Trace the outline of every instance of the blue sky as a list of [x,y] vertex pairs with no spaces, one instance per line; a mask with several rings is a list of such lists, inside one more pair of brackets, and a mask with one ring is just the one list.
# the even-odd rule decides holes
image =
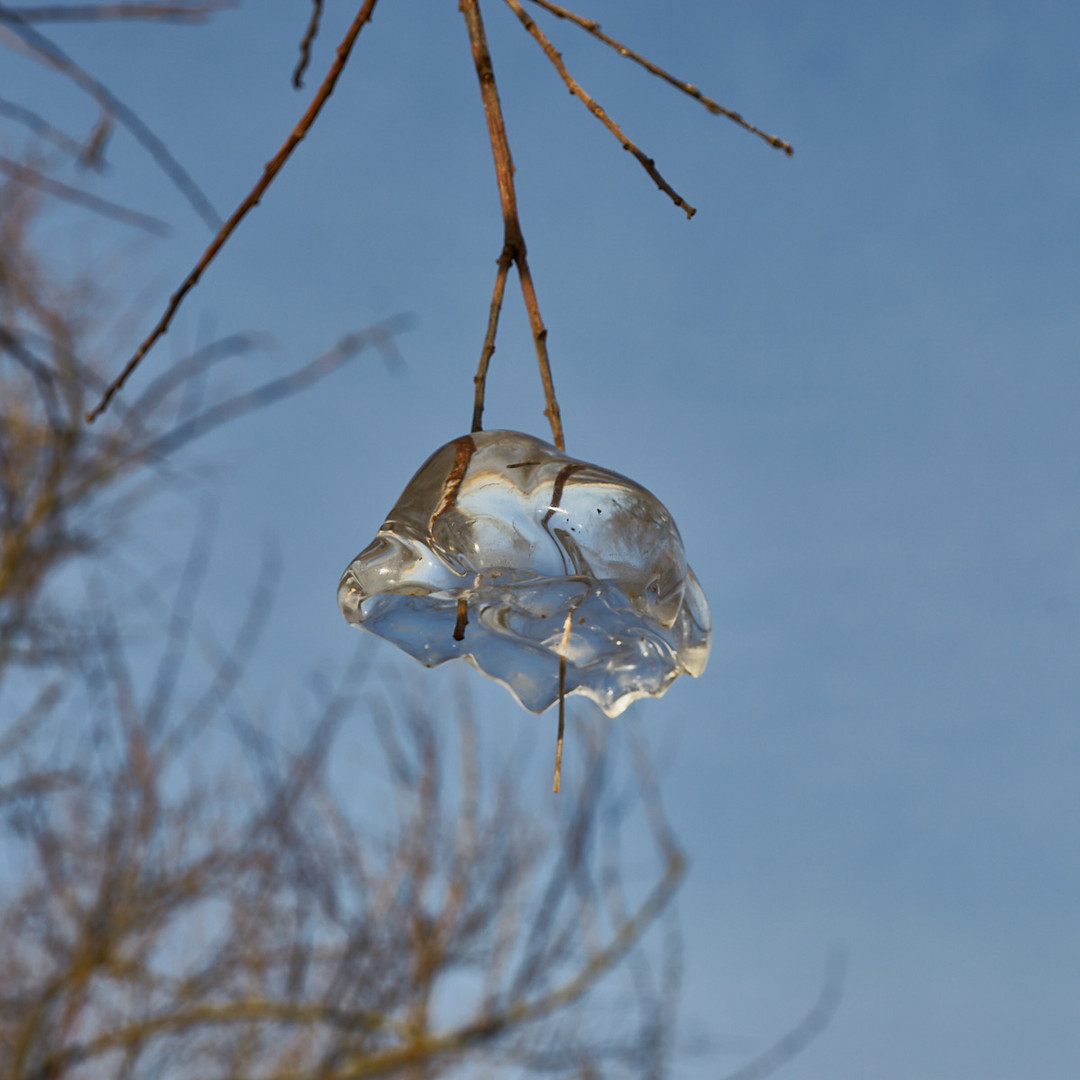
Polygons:
[[[592,0],[582,13],[797,148],[790,161],[561,22],[542,20],[575,74],[699,212],[689,223],[567,91],[507,8],[488,3],[488,29],[518,174],[518,194],[571,453],[635,477],[671,508],[713,609],[714,643],[708,672],[633,710],[671,755],[664,779],[668,808],[693,864],[679,904],[687,943],[684,1034],[711,1033],[714,1051],[678,1060],[679,1076],[720,1077],[795,1021],[816,995],[830,942],[848,944],[848,995],[832,1028],[783,1074],[797,1080],[873,1076],[877,1080],[1072,1080],[1080,1070],[1080,218],[1080,12],[1057,2],[656,4]],[[357,643],[334,606],[336,582],[430,450],[465,431],[502,228],[479,96],[457,5],[382,0],[317,128],[202,282],[132,388],[211,326],[268,331],[277,344],[255,363],[267,377],[292,369],[351,330],[398,312],[413,312],[402,376],[365,357],[316,390],[206,442],[221,503],[213,602],[226,624],[247,598],[263,536],[276,535],[285,561],[281,593],[248,693],[267,704],[314,665],[342,666]],[[66,28],[55,37],[144,115],[225,213],[245,194],[303,109],[352,12],[331,3],[304,94],[288,86],[307,5],[245,5],[204,29]],[[202,251],[209,234],[137,146],[118,134],[98,193],[166,217],[175,227],[166,242],[148,242],[59,215],[48,240],[72,264],[107,256],[118,295],[152,294],[126,349]],[[487,424],[547,434],[528,328],[512,286],[489,381]],[[496,726],[538,732],[531,782],[547,784],[549,727],[475,679],[478,703]],[[3,58],[0,96],[33,87],[37,105],[91,121],[92,112],[60,84]],[[406,669],[440,694],[448,674]]]

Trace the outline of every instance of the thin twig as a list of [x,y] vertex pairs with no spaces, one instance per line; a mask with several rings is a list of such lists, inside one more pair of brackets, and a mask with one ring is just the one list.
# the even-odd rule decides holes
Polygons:
[[474,379],[475,388],[474,407],[471,432],[481,431],[486,387],[486,378],[490,359],[495,350],[495,342],[508,272],[513,260],[512,250],[505,246],[497,261],[497,272],[489,314],[489,322],[482,349],[477,373]]
[[[220,218],[206,196],[164,143],[135,112],[88,72],[69,57],[50,39],[21,19],[5,18],[0,36],[15,48],[21,48],[37,61],[60,72],[93,98],[105,112],[114,116],[150,154],[162,170],[210,228],[217,229],[220,225]],[[5,9],[6,15],[11,16],[11,9]]]
[[379,347],[386,338],[410,325],[408,317],[400,316],[395,319],[385,320],[363,331],[346,335],[334,347],[295,371],[267,382],[254,389],[223,400],[207,408],[189,420],[172,428],[153,442],[139,448],[138,455],[155,460],[204,435],[209,431],[240,416],[265,408],[314,384],[369,346]]
[[336,51],[335,58],[309,106],[274,158],[265,166],[263,175],[218,232],[194,268],[171,297],[165,312],[153,330],[142,343],[116,379],[110,383],[97,406],[85,415],[87,422],[91,422],[106,409],[113,396],[117,393],[155,342],[164,335],[183,299],[198,281],[204,271],[247,213],[258,204],[263,194],[297,146],[307,134],[322,108],[332,93],[358,35],[364,24],[370,20],[377,0],[365,0]]
[[83,155],[83,145],[63,131],[55,127],[37,113],[14,102],[0,98],[0,116],[5,116],[22,124],[40,138],[52,143],[73,158],[78,159]]
[[310,52],[311,46],[318,32],[322,9],[322,0],[313,0],[313,7],[308,26],[300,44],[300,57],[293,74],[293,84],[296,89],[301,89],[303,84],[303,76],[306,71],[310,61]]
[[846,955],[843,947],[837,946],[831,950],[827,961],[825,977],[817,1002],[800,1022],[763,1053],[724,1078],[724,1080],[761,1080],[772,1075],[801,1052],[828,1027],[842,1000],[845,979]]
[[[532,330],[546,403],[545,412],[552,430],[554,444],[561,450],[565,449],[560,412],[553,385],[546,343],[547,331],[541,316],[527,260],[527,252],[518,214],[513,178],[514,169],[509,147],[490,54],[477,0],[460,0],[459,7],[467,26],[472,54],[478,77],[490,138],[504,221],[504,246],[500,261],[510,258],[517,267],[524,301]],[[484,347],[488,357],[494,349],[494,333],[491,326],[497,326],[498,308],[501,303],[501,292],[497,278],[493,310],[489,320],[490,348],[487,340]],[[482,387],[479,382],[476,389],[481,395],[478,410],[474,408],[474,420],[482,408]],[[486,362],[482,359],[483,369],[486,377]]]
[[715,115],[722,115],[762,139],[775,148],[783,150],[789,157],[794,153],[790,143],[783,139],[765,132],[746,120],[737,112],[729,109],[703,94],[697,86],[676,77],[643,56],[603,32],[599,22],[581,16],[548,0],[530,0],[534,3],[558,17],[572,22],[612,48],[621,55],[637,63],[653,74],[701,103],[707,110]]
[[511,8],[533,38],[537,41],[571,93],[579,99],[589,110],[618,140],[623,148],[635,157],[661,190],[671,198],[675,205],[684,210],[690,219],[697,210],[685,201],[666,181],[656,168],[653,160],[645,155],[639,148],[608,115],[604,109],[583,89],[566,68],[561,56],[544,33],[527,13],[518,0],[506,0],[507,5]]
[[99,215],[143,230],[158,235],[165,235],[170,231],[167,223],[157,218],[122,206],[56,180],[29,166],[18,163],[0,154],[0,171],[18,182],[34,188],[45,194],[82,207]]
[[0,19],[12,16],[25,22],[74,22],[139,19],[188,24],[203,23],[213,14],[221,10],[236,6],[236,0],[204,0],[194,3],[131,2],[52,5],[33,7],[9,7],[0,9]]

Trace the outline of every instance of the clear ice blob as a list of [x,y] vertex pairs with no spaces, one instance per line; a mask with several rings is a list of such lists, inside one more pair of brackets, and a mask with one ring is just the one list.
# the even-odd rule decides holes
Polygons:
[[414,475],[371,544],[350,563],[339,583],[338,603],[346,620],[387,639],[430,668],[460,656],[509,689],[523,707],[539,714],[560,698],[560,666],[564,666],[563,691],[588,696],[613,717],[641,696],[661,696],[680,673],[702,674],[709,654],[711,626],[707,599],[686,560],[681,537],[667,509],[648,490],[615,472],[568,457],[546,442],[514,431],[488,431],[460,437],[437,450]]

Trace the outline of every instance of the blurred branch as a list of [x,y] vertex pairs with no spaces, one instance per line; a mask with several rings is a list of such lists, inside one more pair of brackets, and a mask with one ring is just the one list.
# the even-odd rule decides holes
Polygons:
[[45,194],[86,209],[100,216],[161,236],[169,233],[169,226],[162,220],[101,198],[83,190],[69,186],[46,175],[38,170],[0,155],[0,172],[23,184],[35,188]]
[[817,1002],[798,1025],[782,1037],[764,1053],[732,1073],[726,1075],[724,1080],[761,1080],[772,1075],[798,1055],[826,1029],[831,1022],[842,1000],[846,967],[846,954],[842,947],[834,947],[827,960],[825,976]]
[[12,9],[0,6],[0,40],[24,52],[36,61],[61,73],[96,101],[106,116],[113,115],[151,155],[165,174],[185,197],[210,228],[218,228],[220,219],[207,198],[188,173],[174,157],[163,142],[141,119],[135,112],[88,72],[64,53],[55,43],[15,14]]
[[34,7],[10,6],[0,8],[0,20],[15,19],[25,23],[102,21],[111,20],[135,20],[158,21],[185,24],[205,23],[213,14],[237,6],[238,0],[188,0],[188,2],[170,3],[146,2],[95,3],[44,5]]
[[73,158],[81,159],[83,155],[83,145],[63,131],[53,126],[43,117],[31,110],[11,101],[0,99],[0,114],[22,124],[40,138],[53,144]]
[[744,119],[740,114],[727,108],[703,94],[697,86],[677,78],[645,57],[619,42],[602,31],[599,22],[581,16],[549,0],[530,0],[535,4],[559,18],[572,22],[615,50],[620,55],[631,60],[699,102],[711,113],[724,116],[748,131],[758,136],[774,147],[782,150],[790,157],[794,152],[789,142],[763,131]]
[[304,138],[332,93],[338,79],[347,62],[355,41],[363,26],[372,15],[377,0],[364,0],[336,52],[335,58],[315,95],[304,114],[276,155],[266,165],[262,176],[218,232],[196,265],[172,296],[164,314],[116,378],[109,384],[97,405],[86,414],[86,421],[91,422],[107,408],[110,402],[152,346],[167,330],[184,297],[196,285],[202,274],[248,212],[258,204],[263,194],[295,149]]

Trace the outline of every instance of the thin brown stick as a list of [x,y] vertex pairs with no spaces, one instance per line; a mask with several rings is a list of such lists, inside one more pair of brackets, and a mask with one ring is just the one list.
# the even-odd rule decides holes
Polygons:
[[303,76],[309,64],[311,46],[318,32],[322,11],[322,0],[313,0],[313,6],[308,26],[300,45],[300,57],[293,74],[293,84],[296,89],[301,89],[303,84]]
[[565,720],[565,687],[566,665],[565,656],[559,656],[559,663],[558,727],[554,776],[552,792],[557,794],[560,790],[561,774],[561,768]]
[[[477,0],[460,0],[459,8],[465,19],[469,35],[472,54],[478,77],[490,137],[504,223],[504,249],[500,260],[509,256],[517,267],[524,300],[532,331],[546,403],[544,413],[550,424],[555,445],[562,451],[565,447],[560,412],[553,385],[546,343],[547,331],[541,316],[527,260],[527,252],[518,214],[513,178],[514,168],[510,152],[489,50]],[[493,322],[497,327],[498,309],[489,318],[489,333]],[[492,333],[488,358],[494,349],[494,337]]]
[[22,164],[0,155],[0,172],[20,183],[32,187],[45,194],[82,207],[101,216],[159,235],[166,235],[169,231],[169,224],[159,219],[101,198],[83,190],[63,183],[27,165]]
[[351,50],[362,27],[370,19],[377,0],[364,1],[337,50],[334,60],[309,106],[274,158],[265,166],[263,175],[215,236],[195,267],[172,296],[164,314],[121,372],[106,389],[99,404],[86,415],[87,422],[91,422],[106,409],[113,396],[117,393],[155,342],[164,335],[182,301],[246,214],[259,202],[263,194],[294,150],[306,135],[332,92],[348,60]]
[[486,385],[486,378],[490,359],[495,350],[495,342],[508,272],[513,260],[513,252],[505,245],[497,261],[497,272],[489,314],[489,322],[482,349],[477,373],[475,377],[474,407],[471,431],[476,432],[483,430],[482,423]]
[[533,38],[537,41],[571,93],[581,101],[588,109],[618,140],[623,148],[634,156],[661,190],[668,195],[675,204],[686,212],[689,219],[697,210],[685,201],[667,182],[655,167],[654,161],[643,153],[640,149],[609,116],[606,112],[579,84],[570,73],[563,62],[561,55],[544,33],[527,13],[518,0],[505,0]]
[[703,94],[697,86],[674,76],[653,62],[603,32],[599,22],[581,16],[548,0],[530,0],[557,17],[572,22],[612,48],[621,55],[637,63],[648,71],[701,103],[707,110],[715,115],[722,115],[751,133],[756,135],[775,148],[783,150],[790,158],[794,152],[790,142],[762,130],[746,120],[737,112],[729,109]]
[[559,648],[559,685],[558,708],[558,727],[553,792],[558,793],[560,789],[562,753],[563,745],[565,716],[566,651],[571,633],[572,621],[577,606],[576,604],[567,612],[562,639]]

